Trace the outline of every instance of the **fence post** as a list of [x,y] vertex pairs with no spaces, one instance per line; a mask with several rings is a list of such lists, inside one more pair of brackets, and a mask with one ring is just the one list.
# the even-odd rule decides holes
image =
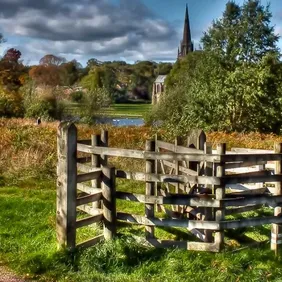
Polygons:
[[[205,207],[204,210],[205,217],[205,221],[212,220],[213,220],[213,208],[207,207]],[[208,176],[213,176],[213,163],[211,162],[206,162],[205,165],[205,175]],[[204,230],[205,236],[205,242],[212,242],[213,239],[211,230]],[[205,142],[204,147],[204,153],[207,154],[212,154],[212,145],[209,143]],[[206,188],[212,190],[212,185],[206,185]]]
[[115,168],[113,167],[103,166],[102,169],[102,184],[103,206],[103,216],[104,236],[105,240],[111,240],[115,236],[117,227],[116,224],[116,198],[115,175]]
[[77,152],[77,129],[73,123],[65,122],[59,125],[57,133],[57,151],[58,155],[57,176],[57,202],[56,225],[57,240],[60,248],[65,248],[74,249],[76,242],[76,204],[77,192],[76,188],[77,182],[77,166],[76,162]]
[[[146,195],[150,196],[155,194],[155,183],[153,182],[146,181]],[[145,217],[154,217],[154,204],[145,204]],[[155,161],[153,160],[146,160],[146,173],[154,173],[155,171]],[[154,238],[154,227],[146,226],[145,227],[145,235],[146,239],[153,238]],[[148,151],[155,151],[155,141],[148,140],[146,141],[145,150]]]
[[[100,168],[100,155],[94,154],[92,154],[91,157],[91,164],[93,168]],[[101,142],[101,136],[99,135],[92,135],[91,138],[91,144],[94,148],[94,146],[99,146]],[[97,188],[101,188],[101,180],[99,179],[93,179],[95,180],[91,180],[91,183],[92,187]],[[101,206],[101,202],[97,201],[92,203],[92,207],[95,208],[100,208]]]
[[[280,250],[279,245],[281,245],[282,243],[282,225],[280,224],[272,224],[271,233],[271,250],[275,250],[275,255],[277,255]],[[278,161],[276,161],[275,166],[275,174],[281,174],[282,172],[282,160]],[[276,182],[275,187],[275,195],[282,195],[282,187],[281,182]],[[274,146],[274,153],[278,153],[281,154],[282,152],[282,143],[276,143]],[[281,204],[280,206],[276,206],[274,209],[274,216],[281,216],[282,209]]]
[[[108,147],[109,144],[108,143],[109,138],[108,137],[108,131],[103,129],[101,133],[101,146],[104,147]],[[108,162],[108,156],[101,154],[101,165],[103,166],[107,166]]]
[[[160,189],[162,188],[161,183],[156,181],[155,184],[155,194],[157,197],[160,193]],[[155,173],[160,174],[158,173],[162,173],[161,168],[160,162],[161,161],[157,160],[155,162]],[[157,133],[155,136],[155,151],[156,153],[159,152],[159,149],[157,145],[158,137]],[[155,206],[155,210],[156,212],[160,212],[162,211],[161,206],[156,204]]]
[[[224,230],[220,230],[215,232],[215,243],[219,245],[219,250],[222,250],[224,247]],[[225,198],[225,188],[224,184],[219,186],[215,186],[215,192],[216,198],[217,200],[221,200]],[[215,220],[219,222],[225,219],[225,208],[220,208],[215,210]],[[224,162],[223,164],[222,162],[217,165],[216,176],[220,178],[224,176],[225,176],[225,171]],[[217,145],[217,154],[222,155],[226,154],[226,145],[227,144],[223,143]]]

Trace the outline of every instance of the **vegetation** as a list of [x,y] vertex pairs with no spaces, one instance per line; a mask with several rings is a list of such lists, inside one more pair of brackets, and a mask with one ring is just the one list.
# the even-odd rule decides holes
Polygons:
[[[236,281],[277,281],[281,276],[281,260],[274,257],[274,253],[269,250],[269,244],[237,252],[230,251],[235,247],[244,246],[248,236],[261,240],[268,239],[270,232],[269,227],[245,229],[226,233],[228,240],[227,252],[219,254],[201,253],[175,249],[171,250],[153,249],[145,247],[134,240],[134,236],[126,225],[120,227],[119,238],[114,241],[100,244],[87,250],[78,250],[74,255],[57,251],[55,231],[55,202],[56,197],[55,184],[56,162],[56,130],[58,123],[43,123],[39,126],[35,126],[32,120],[12,119],[0,119],[0,148],[1,152],[0,161],[0,204],[2,208],[0,215],[1,226],[0,233],[0,259],[26,278],[37,278],[60,281],[178,281],[189,280],[188,276],[200,281],[204,279],[211,281],[225,280]],[[208,134],[208,140],[214,144],[224,141],[232,141],[232,146],[272,149],[273,142],[282,142],[282,136],[253,133],[249,134],[235,133],[230,134],[217,132]],[[116,147],[144,149],[145,139],[153,138],[155,132],[149,128],[143,127],[137,128],[110,128],[109,135],[110,146]],[[125,180],[118,180],[118,190],[141,193],[144,189],[144,184]],[[143,163],[125,159],[111,158],[111,162],[119,167],[139,170],[143,168]],[[178,229],[173,233],[169,230],[157,228],[156,232],[159,237],[171,239],[177,238],[185,240],[189,238]],[[144,205],[119,201],[117,207],[128,212],[133,212],[137,214],[144,213]],[[77,240],[82,241],[100,232],[94,227],[80,229]],[[79,125],[79,138],[89,138],[90,134],[94,132],[98,133],[101,127],[91,127]],[[141,227],[133,228],[133,233],[140,235],[143,231]]]
[[282,109],[281,99],[282,91],[281,85],[282,75],[282,65],[279,60],[280,56],[277,46],[278,36],[274,34],[274,29],[270,24],[271,14],[268,6],[264,7],[258,0],[248,0],[241,6],[232,1],[228,2],[225,10],[221,19],[216,20],[202,38],[203,50],[191,53],[184,59],[175,64],[166,81],[166,92],[159,106],[155,111],[152,120],[162,119],[165,127],[176,135],[192,128],[202,128],[209,130],[248,131],[272,132],[281,133]]

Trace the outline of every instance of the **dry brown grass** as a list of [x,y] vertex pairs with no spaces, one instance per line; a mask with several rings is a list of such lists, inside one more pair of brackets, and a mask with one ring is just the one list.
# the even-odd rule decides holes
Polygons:
[[[0,121],[0,174],[10,179],[17,180],[27,177],[55,177],[57,157],[56,152],[56,133],[59,122],[44,122],[39,126],[35,125],[35,121],[26,119],[1,119]],[[278,136],[271,134],[250,133],[246,134],[240,133],[233,133],[229,134],[222,132],[212,132],[207,134],[209,142],[213,142],[214,147],[217,143],[226,142],[229,147],[244,147],[251,148],[272,149],[275,142],[282,142],[282,136]],[[109,130],[109,143],[110,147],[144,149],[145,144],[145,140],[153,138],[155,133],[152,128],[144,127],[137,127],[117,128],[110,126],[102,126],[105,128]],[[91,135],[100,132],[101,126],[96,126],[78,125],[79,139],[89,139]],[[132,160],[120,159],[116,158],[113,160],[116,165],[122,165],[122,168],[133,168],[133,164],[140,169],[140,162],[132,162]]]

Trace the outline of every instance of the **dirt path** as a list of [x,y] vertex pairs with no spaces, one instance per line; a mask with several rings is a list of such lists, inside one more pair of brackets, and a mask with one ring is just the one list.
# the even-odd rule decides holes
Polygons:
[[17,277],[9,270],[5,267],[0,264],[0,282],[23,282],[28,281]]

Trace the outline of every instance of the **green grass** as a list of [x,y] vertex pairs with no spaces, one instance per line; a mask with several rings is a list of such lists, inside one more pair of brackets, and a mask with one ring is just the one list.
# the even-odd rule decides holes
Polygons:
[[[136,104],[113,104],[108,108],[106,108],[101,111],[101,115],[109,116],[124,117],[143,117],[151,110],[152,106],[151,104],[140,103]],[[66,102],[65,104],[68,112],[73,114],[74,115],[79,115],[79,113],[83,105],[78,103],[70,102]]]
[[[281,260],[275,258],[273,252],[269,250],[269,243],[259,248],[254,247],[238,252],[228,251],[224,253],[216,254],[196,252],[175,249],[169,250],[148,248],[140,245],[133,238],[133,234],[139,235],[144,234],[144,229],[139,227],[131,228],[126,224],[121,226],[118,238],[112,241],[100,244],[86,250],[80,250],[73,254],[57,251],[55,231],[55,202],[56,198],[55,183],[48,181],[35,182],[30,181],[10,187],[0,187],[0,259],[17,272],[26,276],[49,281],[182,281],[281,281],[282,273]],[[228,240],[244,240],[243,236],[250,235],[256,237],[270,235],[269,227],[261,227],[228,232]],[[144,184],[118,180],[118,190],[140,193],[145,189]],[[130,204],[120,200],[117,204],[118,209],[139,214],[144,213],[144,205]],[[174,239],[177,237],[181,239],[181,230],[176,229],[172,234],[169,229],[157,229],[156,234],[161,237]],[[78,233],[78,241],[97,235],[97,228],[89,227]]]
[[141,117],[145,115],[151,110],[152,106],[151,104],[113,104],[109,109],[105,109],[104,114],[113,116],[117,116],[122,117],[122,116],[133,117]]

